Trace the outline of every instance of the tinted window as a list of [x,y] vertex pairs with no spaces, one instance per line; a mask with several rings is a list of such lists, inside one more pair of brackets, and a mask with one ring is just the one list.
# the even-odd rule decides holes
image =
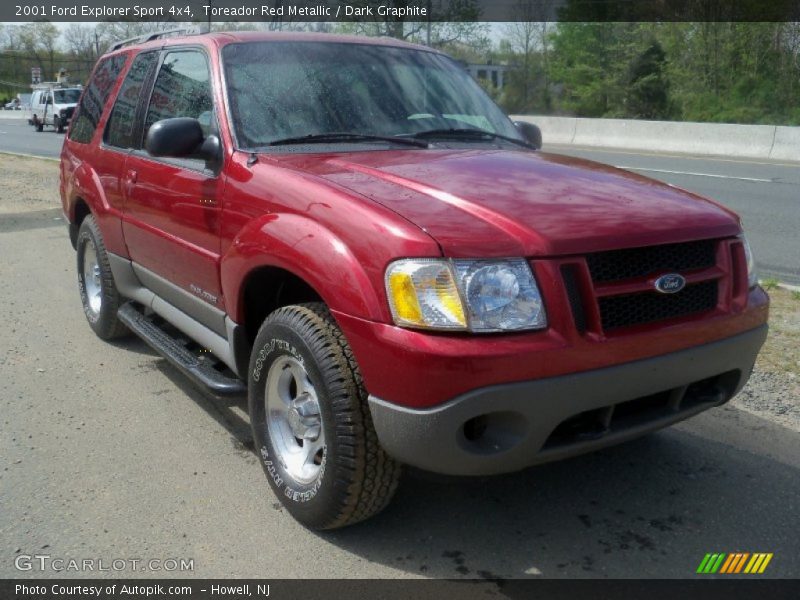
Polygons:
[[163,119],[178,117],[190,117],[199,119],[201,123],[208,125],[211,121],[211,113],[213,106],[208,66],[204,55],[197,51],[178,51],[168,53],[165,57],[156,80],[148,108],[144,131],[145,135],[152,124]]
[[77,103],[81,95],[81,91],[77,89],[69,89],[65,90],[56,90],[54,93],[55,103],[60,104],[70,104]]
[[386,135],[408,135],[427,130],[477,128],[517,138],[518,134],[510,121],[462,68],[445,56],[420,50],[373,45],[309,42],[254,42],[224,46],[223,56],[234,127],[240,147],[258,149],[278,139],[330,132],[341,132]]
[[105,140],[108,144],[125,148],[139,148],[141,144],[141,136],[137,134],[136,120],[137,110],[140,106],[140,98],[142,87],[150,75],[158,57],[158,52],[149,52],[137,56],[133,62],[129,71],[126,76],[116,100],[105,133]]
[[77,114],[73,119],[73,123],[70,129],[69,138],[74,141],[87,144],[91,139],[96,129],[105,105],[122,69],[126,60],[126,55],[116,55],[104,59],[99,62],[77,108]]

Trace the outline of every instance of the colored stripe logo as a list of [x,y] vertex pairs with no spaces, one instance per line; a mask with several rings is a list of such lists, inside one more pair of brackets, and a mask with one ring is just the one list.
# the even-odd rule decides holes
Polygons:
[[773,556],[773,553],[744,553],[710,553],[706,554],[697,569],[696,573],[701,574],[762,574],[766,569]]

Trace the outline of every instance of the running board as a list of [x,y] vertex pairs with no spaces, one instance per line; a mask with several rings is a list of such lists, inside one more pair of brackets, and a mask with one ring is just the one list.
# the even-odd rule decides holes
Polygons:
[[134,302],[127,302],[118,309],[118,318],[133,332],[170,363],[200,387],[205,389],[217,396],[227,396],[242,395],[246,393],[246,385],[225,367],[229,374],[222,372],[215,365],[225,365],[213,355],[204,351],[193,341],[186,338],[175,329],[175,336],[167,329],[173,329],[168,323],[156,315],[145,315]]

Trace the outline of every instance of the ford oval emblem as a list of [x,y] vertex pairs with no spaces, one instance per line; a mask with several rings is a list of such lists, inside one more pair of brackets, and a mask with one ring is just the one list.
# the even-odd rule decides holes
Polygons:
[[685,287],[686,281],[684,277],[678,274],[667,274],[658,278],[654,283],[654,287],[658,292],[666,294],[671,294],[679,292]]

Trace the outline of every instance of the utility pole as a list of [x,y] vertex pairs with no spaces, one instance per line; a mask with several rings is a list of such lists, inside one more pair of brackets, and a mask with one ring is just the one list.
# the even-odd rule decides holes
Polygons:
[[426,39],[426,44],[429,48],[431,44],[431,34],[432,26],[431,22],[432,16],[432,0],[427,0],[427,16]]
[[96,57],[100,57],[99,37],[98,32],[97,34],[96,28],[94,33],[95,41],[95,53]]

